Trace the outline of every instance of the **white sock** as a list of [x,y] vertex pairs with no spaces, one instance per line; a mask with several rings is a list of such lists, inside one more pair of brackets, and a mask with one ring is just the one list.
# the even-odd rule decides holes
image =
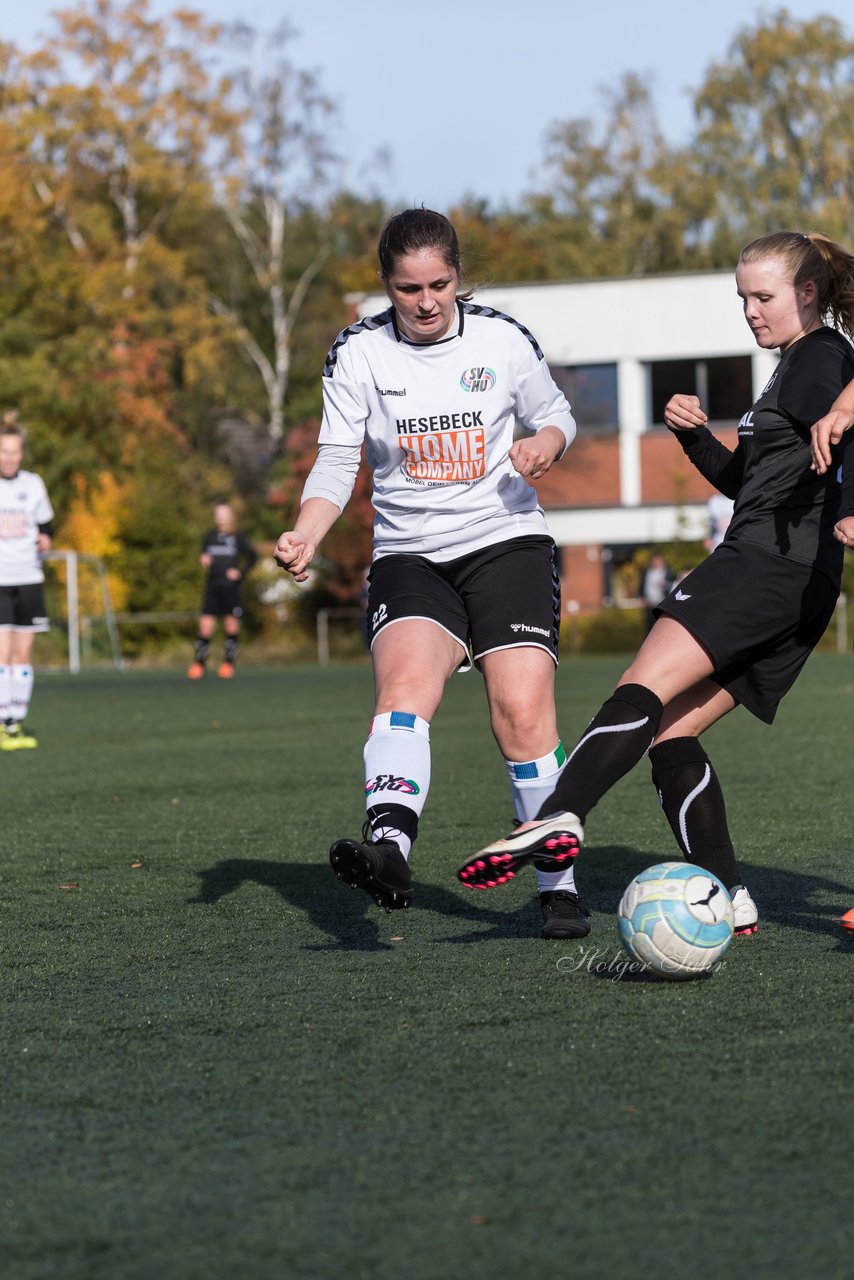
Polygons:
[[10,668],[9,695],[9,714],[14,721],[21,722],[26,718],[33,686],[33,667],[29,664],[13,664]]
[[[554,751],[539,759],[527,762],[516,762],[505,760],[511,783],[515,814],[520,823],[534,820],[541,806],[553,791],[566,763],[566,753],[560,741]],[[576,892],[573,865],[570,861],[567,866],[556,872],[546,872],[535,868],[539,893],[558,889]]]
[[417,833],[418,819],[424,807],[429,789],[431,772],[429,722],[412,713],[395,711],[376,715],[372,721],[370,734],[364,749],[366,803],[374,840],[392,840],[399,846],[404,856],[408,856]]
[[5,664],[0,664],[0,722],[4,722],[10,718],[11,714],[10,706],[11,684],[11,670],[9,666]]

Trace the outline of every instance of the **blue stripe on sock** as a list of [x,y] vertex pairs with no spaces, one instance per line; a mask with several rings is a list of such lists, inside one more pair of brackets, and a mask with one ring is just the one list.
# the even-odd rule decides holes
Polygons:
[[512,774],[515,780],[536,779],[539,775],[536,761],[523,763],[517,763],[512,766]]
[[402,728],[414,730],[417,716],[412,713],[390,712],[389,728]]

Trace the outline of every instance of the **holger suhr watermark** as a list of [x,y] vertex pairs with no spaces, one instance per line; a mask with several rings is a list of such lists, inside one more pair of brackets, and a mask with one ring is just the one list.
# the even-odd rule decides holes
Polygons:
[[[557,970],[563,973],[584,971],[601,976],[605,976],[614,981],[619,981],[627,974],[637,974],[646,972],[660,977],[659,971],[646,962],[633,959],[620,950],[612,953],[601,947],[590,947],[580,946],[575,954],[567,954],[560,957],[556,963]],[[696,977],[714,974],[726,964],[726,960],[720,959],[705,968],[696,970]],[[675,973],[679,966],[673,965]],[[665,969],[662,976],[667,976]]]

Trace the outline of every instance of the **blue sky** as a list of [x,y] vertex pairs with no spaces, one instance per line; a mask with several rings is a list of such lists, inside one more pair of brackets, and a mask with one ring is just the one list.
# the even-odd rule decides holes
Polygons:
[[[522,0],[517,6],[490,0],[432,0],[429,5],[409,5],[394,0],[256,0],[242,7],[237,0],[151,0],[150,12],[161,15],[180,7],[194,8],[221,22],[249,15],[255,28],[268,29],[287,17],[299,34],[290,48],[294,64],[315,70],[339,109],[338,149],[346,156],[346,179],[356,190],[377,190],[392,204],[422,203],[445,209],[465,194],[486,198],[494,205],[516,201],[524,191],[543,188],[544,135],[551,121],[601,114],[600,88],[614,87],[628,69],[650,75],[659,116],[668,138],[678,143],[692,128],[690,92],[700,86],[710,63],[723,60],[735,32],[781,6],[751,4],[748,0],[715,0],[715,4],[693,5],[681,0],[593,0]],[[19,5],[6,0],[0,37],[28,48],[50,25],[50,12],[64,6],[55,0],[31,0]],[[799,20],[824,14],[836,17],[854,38],[852,0],[828,0],[825,4],[789,0],[784,7]],[[390,163],[378,168],[374,157],[385,149]]]

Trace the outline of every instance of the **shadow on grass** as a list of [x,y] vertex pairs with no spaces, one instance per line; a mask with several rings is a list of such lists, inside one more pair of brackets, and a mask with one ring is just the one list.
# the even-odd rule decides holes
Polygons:
[[[226,859],[198,872],[201,887],[190,903],[210,906],[247,883],[258,884],[272,889],[291,905],[305,911],[314,925],[334,938],[334,942],[315,946],[309,949],[395,950],[380,937],[378,921],[383,921],[384,914],[363,891],[353,890],[336,881],[328,865],[315,863],[289,863],[252,859]],[[442,916],[462,918],[478,925],[478,929],[464,935],[443,939],[448,942],[469,942],[488,938],[525,936],[531,932],[531,927],[512,911],[491,909],[484,903],[467,900],[459,893],[430,884],[419,884],[416,878],[414,907],[408,910],[429,911]],[[388,913],[404,920],[406,912]]]
[[[394,950],[380,935],[379,923],[384,916],[365,893],[335,882],[328,865],[317,863],[290,863],[234,857],[199,872],[200,888],[192,903],[212,905],[249,882],[269,887],[288,903],[306,912],[313,924],[334,940],[312,949]],[[760,925],[767,923],[832,936],[841,950],[854,948],[854,935],[839,928],[839,917],[853,895],[847,886],[821,876],[742,863],[743,874],[759,907]],[[540,925],[533,874],[529,872],[533,897],[521,908],[501,909],[501,891],[477,893],[418,882],[416,871],[414,910],[472,923],[472,929],[440,939],[447,944],[467,944],[490,940],[537,936]],[[665,854],[639,851],[622,846],[586,848],[578,868],[579,891],[591,912],[613,915],[626,884],[636,875],[656,861],[668,860]],[[834,900],[833,907],[812,901],[817,894]]]

